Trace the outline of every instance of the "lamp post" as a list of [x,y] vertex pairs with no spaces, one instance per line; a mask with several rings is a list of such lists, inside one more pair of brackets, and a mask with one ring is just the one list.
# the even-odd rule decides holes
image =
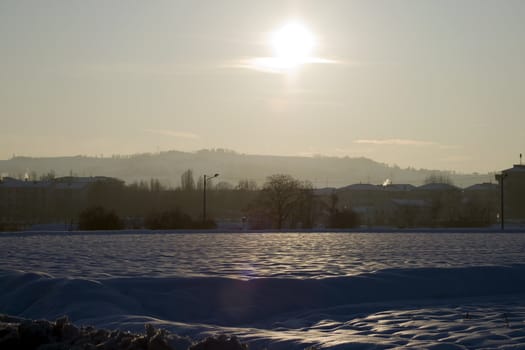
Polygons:
[[203,185],[203,224],[207,223],[206,222],[206,192],[207,182],[214,178],[218,177],[220,175],[217,173],[212,176],[209,176],[205,174],[203,178],[204,178]]
[[500,220],[501,229],[503,232],[505,223],[504,214],[504,179],[508,174],[502,171],[500,177]]

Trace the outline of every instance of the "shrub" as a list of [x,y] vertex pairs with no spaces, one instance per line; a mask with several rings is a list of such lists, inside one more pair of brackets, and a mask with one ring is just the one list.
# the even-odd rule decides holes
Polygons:
[[20,224],[12,223],[8,223],[0,222],[0,232],[5,231],[20,231],[22,228]]
[[216,222],[212,219],[208,219],[204,222],[200,221],[194,221],[192,227],[196,229],[213,229],[217,228],[217,226]]
[[171,211],[167,211],[159,213],[151,213],[145,220],[145,227],[149,229],[184,229],[193,227],[193,222],[190,216],[178,210]]
[[353,228],[359,226],[359,216],[352,210],[347,209],[342,211],[336,210],[330,217],[330,228],[342,228],[340,229],[349,228]]
[[88,208],[81,212],[79,216],[79,230],[117,230],[123,228],[123,223],[114,211],[106,209],[100,206]]
[[180,229],[209,229],[216,228],[216,222],[210,219],[205,222],[199,221],[194,221],[189,215],[184,213],[179,210],[151,213],[145,220],[144,226],[149,229],[159,230]]

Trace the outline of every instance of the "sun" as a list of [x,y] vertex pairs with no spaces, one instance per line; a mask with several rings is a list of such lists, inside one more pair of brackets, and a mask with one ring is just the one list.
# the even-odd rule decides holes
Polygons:
[[331,63],[332,61],[316,57],[313,54],[317,45],[316,36],[300,21],[289,21],[282,26],[269,34],[267,38],[267,43],[273,54],[268,57],[255,57],[248,60],[247,66],[256,70],[273,73],[296,73],[300,67],[304,65],[318,63]]
[[273,55],[272,60],[275,66],[279,68],[294,68],[309,61],[315,45],[315,38],[308,28],[299,22],[289,22],[271,34],[270,43],[273,50]]

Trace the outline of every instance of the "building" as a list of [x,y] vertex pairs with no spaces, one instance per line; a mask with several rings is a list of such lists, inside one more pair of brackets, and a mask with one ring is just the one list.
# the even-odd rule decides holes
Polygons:
[[417,187],[409,184],[389,184],[385,185],[355,184],[341,188],[336,192],[339,198],[338,206],[342,208],[349,208],[358,214],[362,225],[400,227],[485,227],[495,224],[498,207],[499,190],[497,184],[477,184],[463,189],[447,183],[429,183]]
[[500,189],[503,180],[503,197],[504,217],[505,223],[518,224],[525,224],[525,165],[515,165],[511,168],[503,170],[501,173],[496,175],[496,180],[500,183]]

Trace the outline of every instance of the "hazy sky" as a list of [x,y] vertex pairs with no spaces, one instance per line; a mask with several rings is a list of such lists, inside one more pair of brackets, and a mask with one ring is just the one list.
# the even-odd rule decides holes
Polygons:
[[[486,172],[502,169],[519,162],[519,153],[525,150],[525,1],[480,0],[394,1],[320,1],[150,1],[0,0],[0,159],[10,158],[13,154],[33,156],[123,154],[174,149],[188,151],[206,148],[226,148],[253,154],[364,156],[393,165]],[[300,23],[310,33],[313,47],[303,62],[292,69],[265,69],[256,63],[276,56],[271,40],[286,23]]]

